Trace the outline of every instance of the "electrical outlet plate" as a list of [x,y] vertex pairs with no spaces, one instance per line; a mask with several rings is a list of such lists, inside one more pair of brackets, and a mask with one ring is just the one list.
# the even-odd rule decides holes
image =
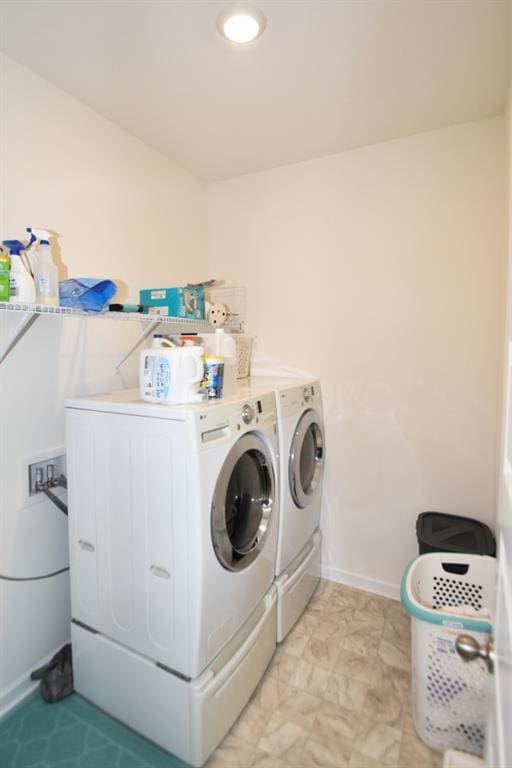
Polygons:
[[44,483],[47,479],[47,468],[51,463],[54,467],[54,478],[56,479],[62,475],[66,475],[65,449],[62,447],[52,450],[44,451],[25,460],[25,470],[24,474],[26,483],[25,488],[26,498],[29,499],[36,497],[44,498],[43,494],[36,490],[36,473],[38,469],[42,469]]

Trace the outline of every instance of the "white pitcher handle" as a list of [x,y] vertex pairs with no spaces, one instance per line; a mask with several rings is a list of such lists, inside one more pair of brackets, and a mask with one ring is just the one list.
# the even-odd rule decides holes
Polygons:
[[192,375],[187,381],[188,385],[202,381],[203,377],[204,369],[202,357],[198,356],[194,353],[187,356],[192,357],[194,363],[195,371]]

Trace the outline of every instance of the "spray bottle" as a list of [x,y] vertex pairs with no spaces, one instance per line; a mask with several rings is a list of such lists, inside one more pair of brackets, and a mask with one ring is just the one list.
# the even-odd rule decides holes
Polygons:
[[34,241],[39,240],[38,256],[31,263],[34,273],[34,277],[36,292],[36,302],[39,304],[55,306],[59,304],[59,295],[58,272],[57,268],[52,259],[49,239],[51,235],[45,229],[27,228],[27,232],[31,235],[29,244],[29,248],[33,247]]
[[5,240],[2,244],[8,248],[11,262],[10,270],[9,283],[10,303],[34,303],[36,299],[36,295],[34,281],[26,265],[22,255],[25,249],[25,245],[21,242],[17,240]]

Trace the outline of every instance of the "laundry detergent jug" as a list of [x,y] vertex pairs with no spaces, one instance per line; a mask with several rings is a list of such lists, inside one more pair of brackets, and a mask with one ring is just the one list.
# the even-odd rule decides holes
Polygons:
[[141,354],[140,361],[140,393],[143,400],[153,403],[172,404],[181,404],[198,402],[202,399],[202,395],[198,393],[198,388],[203,376],[203,348],[199,346],[189,346],[179,347],[175,346],[168,340],[159,335],[155,335],[152,347],[144,350]]

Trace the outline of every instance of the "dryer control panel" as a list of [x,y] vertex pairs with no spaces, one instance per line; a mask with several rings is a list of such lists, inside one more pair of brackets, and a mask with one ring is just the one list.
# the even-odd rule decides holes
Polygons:
[[306,404],[314,400],[315,394],[315,388],[314,384],[309,384],[304,386],[302,394],[303,399]]
[[283,390],[279,394],[282,412],[286,414],[296,412],[300,412],[306,408],[311,407],[321,408],[321,387],[319,381],[311,381],[311,382],[295,387]]

